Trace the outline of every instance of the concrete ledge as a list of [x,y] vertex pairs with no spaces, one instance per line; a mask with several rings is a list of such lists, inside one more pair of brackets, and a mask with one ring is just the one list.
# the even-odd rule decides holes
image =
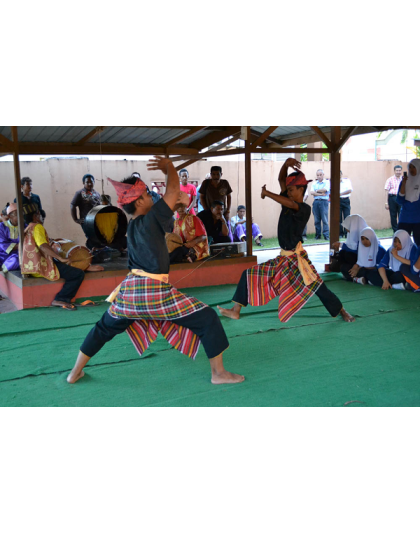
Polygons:
[[[222,259],[217,259],[199,262],[171,265],[169,280],[176,288],[182,288],[236,284],[239,280],[243,270],[257,264],[257,256]],[[62,279],[52,282],[42,278],[27,277],[23,279],[19,271],[0,273],[0,289],[13,303],[19,309],[48,306],[65,283]],[[97,272],[89,272],[85,274],[85,278],[75,298],[86,298],[110,294],[122,281],[128,273],[128,268],[115,269],[108,263],[105,271]]]

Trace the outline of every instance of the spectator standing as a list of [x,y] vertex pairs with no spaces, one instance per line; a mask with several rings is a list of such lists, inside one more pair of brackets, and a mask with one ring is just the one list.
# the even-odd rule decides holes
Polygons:
[[[197,204],[197,213],[198,213],[204,210],[204,209],[200,201],[200,198],[201,184],[197,190],[197,197],[198,195]],[[206,180],[211,178],[211,174],[209,173],[207,173],[205,178]]]
[[[185,169],[181,169],[179,175],[181,180],[180,187],[180,191],[184,192],[188,195],[190,202],[186,209],[187,214],[189,213],[193,215],[196,215],[194,208],[194,206],[197,196],[197,192],[196,187],[192,184],[188,184],[189,172]],[[177,212],[176,219],[179,215]]]
[[[87,239],[86,246],[91,249],[92,247],[88,245],[89,239],[86,233],[85,218],[92,208],[102,203],[101,202],[101,195],[97,192],[94,189],[95,178],[90,174],[85,174],[82,179],[84,188],[76,192],[71,202],[71,216],[76,223],[81,225]],[[78,218],[76,208],[80,209]]]
[[350,215],[351,211],[350,200],[350,196],[353,190],[351,182],[348,178],[343,177],[342,171],[340,171],[340,237],[347,238],[347,232],[342,224],[345,219]]
[[398,225],[398,229],[405,230],[411,235],[413,233],[413,239],[417,246],[420,246],[420,163],[420,159],[413,159],[408,165],[408,175],[403,177],[399,190],[397,198],[397,202],[402,206]]
[[323,234],[325,240],[329,240],[329,227],[328,223],[329,197],[330,186],[329,181],[325,178],[323,170],[319,169],[316,173],[316,181],[312,182],[311,193],[314,197],[313,208],[312,206],[314,217],[316,234],[315,239],[321,239],[321,234]]
[[[21,181],[21,191],[23,214],[24,218],[30,214],[39,211],[42,215],[44,219],[46,216],[45,212],[42,208],[41,200],[39,196],[32,193],[32,179],[29,177],[23,177]],[[13,202],[15,203],[17,202],[16,197]]]
[[200,193],[200,201],[205,211],[206,210],[210,210],[214,201],[221,201],[223,205],[223,214],[227,221],[230,221],[231,196],[232,190],[228,181],[222,178],[222,167],[218,166],[212,166],[210,171],[211,176],[210,180],[206,180],[201,184]]
[[397,203],[397,197],[399,188],[401,184],[402,178],[402,166],[397,164],[394,168],[394,175],[387,179],[385,186],[386,195],[385,202],[385,209],[389,210],[390,216],[391,225],[394,233],[397,231],[400,213],[401,209],[401,205]]

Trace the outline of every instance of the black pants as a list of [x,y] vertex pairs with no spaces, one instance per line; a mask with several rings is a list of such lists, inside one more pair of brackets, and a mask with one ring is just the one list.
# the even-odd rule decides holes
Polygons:
[[350,199],[349,197],[347,198],[340,198],[340,236],[345,237],[347,236],[347,231],[342,225],[342,223],[347,216],[350,215],[351,209],[350,203]]
[[[171,322],[189,329],[200,338],[208,358],[216,357],[228,348],[229,343],[222,325],[217,314],[212,308],[207,307],[183,318],[171,320]],[[113,318],[107,310],[102,317],[88,334],[80,349],[86,356],[91,357],[95,355],[102,347],[116,335],[124,332],[135,320],[124,318]]]
[[66,302],[71,302],[72,298],[74,298],[79,288],[83,281],[84,277],[84,271],[80,269],[70,266],[58,261],[55,261],[55,264],[60,274],[60,278],[62,278],[65,280],[65,284],[59,293],[55,296],[54,300]]
[[399,222],[398,225],[398,229],[406,230],[410,235],[413,235],[413,239],[416,245],[420,247],[420,223],[405,223]]
[[[382,287],[383,283],[384,283],[377,269],[366,270],[365,277],[370,283],[378,287]],[[402,283],[406,282],[403,275],[400,271],[395,272],[389,269],[385,269],[388,280],[391,285]]]
[[396,200],[397,199],[397,195],[389,195],[388,193],[388,205],[390,214],[390,218],[392,229],[394,233],[397,231],[398,227],[398,222],[401,209],[401,205],[398,204]]
[[181,263],[188,255],[190,251],[190,249],[185,246],[180,246],[169,253],[170,262],[171,264],[176,263]]
[[[349,274],[349,270],[354,266],[356,262],[352,263],[345,263],[341,264],[340,269],[340,271],[345,279],[346,280],[351,282],[353,281],[353,277]],[[363,268],[360,268],[358,274],[357,273],[357,278],[366,277],[366,273],[367,269]]]
[[232,241],[229,235],[227,236],[218,236],[215,238],[214,239],[212,244],[227,243],[231,243]]
[[[337,317],[343,306],[341,302],[335,294],[327,288],[325,283],[322,284],[315,293],[332,317]],[[240,304],[245,307],[248,305],[247,269],[242,274],[236,290],[232,300],[233,301]]]

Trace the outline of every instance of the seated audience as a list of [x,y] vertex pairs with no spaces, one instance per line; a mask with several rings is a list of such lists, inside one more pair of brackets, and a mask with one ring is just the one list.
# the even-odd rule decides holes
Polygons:
[[357,261],[354,265],[346,264],[342,264],[342,274],[346,280],[351,281],[365,285],[367,283],[365,278],[369,272],[373,271],[377,272],[377,266],[382,259],[386,252],[384,248],[380,243],[373,229],[369,227],[365,227],[360,234],[360,242],[357,255]]
[[16,204],[13,203],[8,205],[6,212],[6,216],[7,220],[0,223],[0,265],[4,273],[19,269],[19,256],[18,245],[19,241],[18,226],[18,217]]
[[396,257],[397,255],[402,258],[411,261],[417,259],[417,250],[414,246],[409,234],[404,230],[398,230],[394,235],[393,244],[388,250],[380,262],[377,270],[371,271],[367,271],[365,277],[370,284],[380,287],[385,290],[391,289],[405,289],[404,285],[405,281],[404,275],[401,271],[402,262]]
[[203,222],[196,216],[187,212],[187,207],[184,205],[180,205],[177,210],[179,218],[175,220],[173,234],[179,237],[181,246],[179,246],[170,253],[170,263],[178,263],[186,260],[191,262],[202,260],[210,255],[209,246],[206,231]]
[[364,218],[359,215],[355,214],[346,217],[342,224],[347,231],[347,235],[345,243],[341,243],[338,241],[332,244],[332,249],[339,253],[335,257],[337,260],[342,273],[341,266],[344,265],[343,270],[347,273],[349,269],[348,266],[353,266],[357,261],[357,257],[361,231],[368,226]]
[[416,293],[420,292],[420,248],[413,244],[413,248],[409,259],[401,257],[399,251],[393,251],[394,258],[401,262],[401,266],[400,271],[403,275],[406,281],[405,285],[405,289],[409,290]]
[[[231,230],[233,234],[233,241],[236,242],[242,241],[246,241],[246,207],[240,204],[237,209],[237,215],[231,218]],[[252,225],[252,235],[255,241],[258,246],[263,246],[261,240],[263,236],[258,225],[253,222]]]
[[76,310],[75,305],[71,303],[84,279],[84,271],[69,265],[70,260],[63,258],[52,247],[48,236],[43,224],[43,217],[39,211],[27,215],[26,219],[27,227],[25,231],[21,272],[36,277],[42,277],[54,282],[61,278],[65,279],[65,283],[50,305],[69,310]]
[[199,213],[198,216],[203,223],[209,240],[209,244],[218,243],[231,243],[232,239],[229,227],[227,222],[223,215],[224,209],[224,202],[216,200],[211,203],[211,209],[206,209]]
[[[32,193],[32,180],[28,177],[23,177],[21,181],[21,191],[23,214],[24,218],[30,214],[36,211],[40,211],[44,218],[46,217],[45,211],[42,208],[41,200],[39,196]],[[17,202],[16,197],[13,202],[15,203]]]

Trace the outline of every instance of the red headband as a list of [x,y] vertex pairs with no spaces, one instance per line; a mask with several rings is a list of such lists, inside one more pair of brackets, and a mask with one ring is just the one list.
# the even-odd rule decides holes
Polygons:
[[291,186],[304,186],[313,181],[311,180],[306,180],[306,179],[305,175],[301,172],[299,170],[298,174],[293,174],[287,177],[286,180],[286,187]]
[[136,200],[147,190],[147,186],[141,179],[137,179],[137,181],[133,184],[122,183],[108,178],[108,182],[111,182],[116,191],[117,195],[117,202],[120,207],[126,204],[128,204]]

